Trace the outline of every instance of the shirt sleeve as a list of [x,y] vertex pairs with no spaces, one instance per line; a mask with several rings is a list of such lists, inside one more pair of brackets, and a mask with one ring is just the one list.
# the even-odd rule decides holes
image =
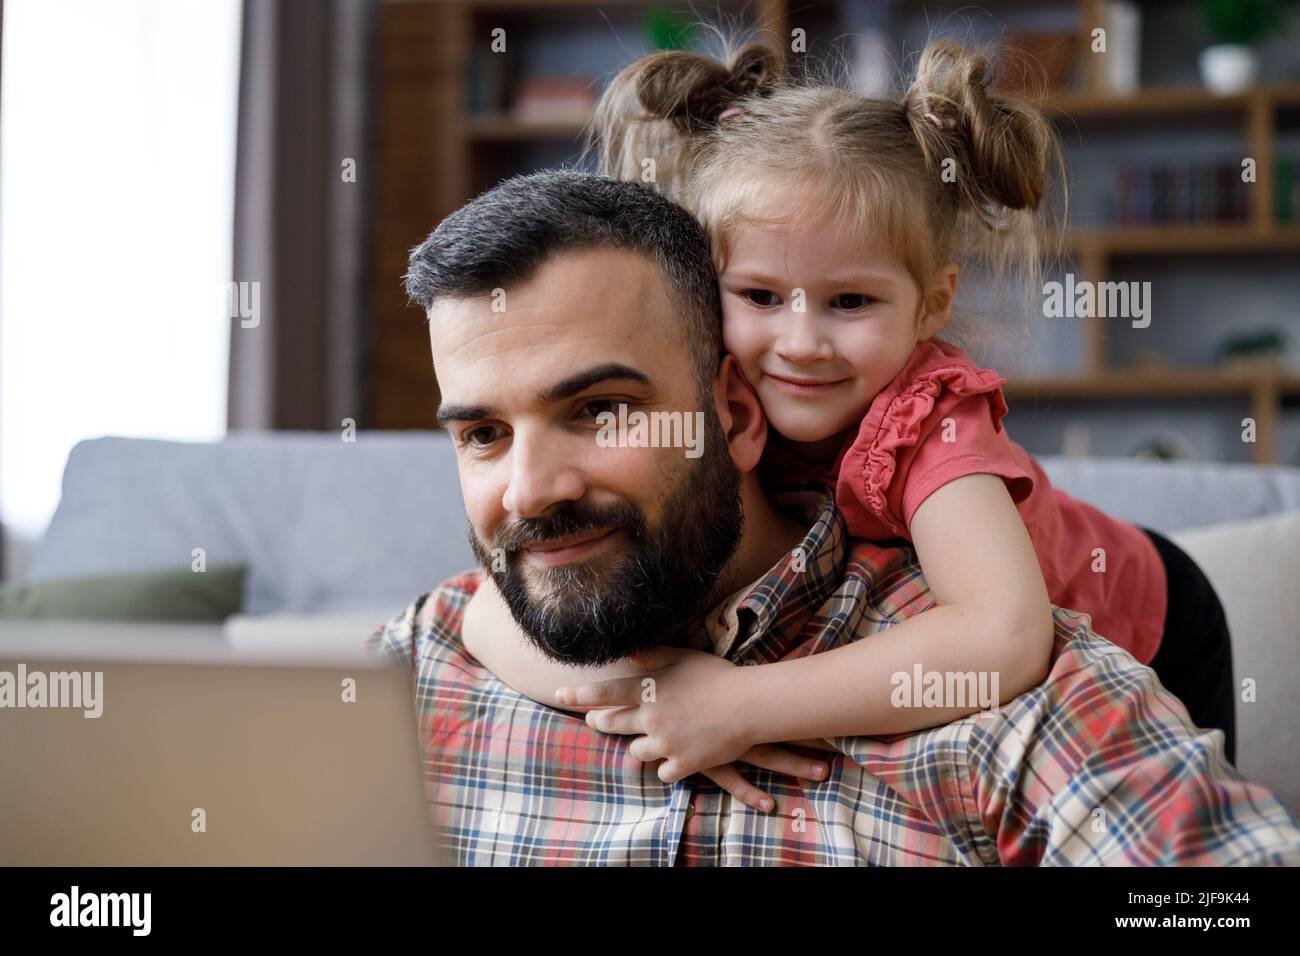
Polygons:
[[872,540],[887,538],[910,539],[910,521],[917,507],[937,488],[968,473],[992,472],[1005,478],[1018,504],[1033,490],[1032,461],[1007,436],[1000,422],[1008,409],[1000,387],[1007,381],[992,370],[979,368],[957,349],[927,343],[889,386],[876,396],[859,426],[857,435],[838,463],[836,498],[852,536]]
[[1055,613],[1057,648],[1047,681],[993,712],[964,719],[973,726],[966,751],[973,810],[999,862],[1009,865],[1120,865],[1153,866],[1300,865],[1300,826],[1285,805],[1265,788],[1246,782],[1225,758],[1223,732],[1195,728],[1183,704],[1160,684],[1153,671],[1092,632],[1084,614],[1057,608]]
[[461,621],[465,607],[484,579],[483,572],[475,567],[443,582],[435,589],[418,595],[408,607],[374,629],[362,642],[361,650],[385,654],[401,660],[414,668],[420,655],[422,641],[426,644],[435,632],[444,640],[463,648],[460,636]]
[[916,445],[900,451],[900,463],[903,479],[895,482],[888,497],[892,509],[905,528],[909,528],[915,512],[929,495],[944,485],[966,475],[984,473],[997,475],[1003,479],[1013,500],[1018,506],[1034,489],[1034,478],[1019,460],[1020,456],[1000,422],[1007,409],[999,391],[968,395],[943,394],[928,418],[921,438]]
[[361,645],[363,651],[378,653],[404,662],[409,666],[414,665],[415,623],[422,608],[431,595],[430,591],[417,596],[412,604],[375,628],[366,638]]

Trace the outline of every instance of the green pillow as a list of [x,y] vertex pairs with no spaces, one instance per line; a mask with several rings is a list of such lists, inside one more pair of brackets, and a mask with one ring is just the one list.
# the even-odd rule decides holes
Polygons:
[[61,579],[0,586],[0,618],[34,619],[43,618],[162,621],[220,621],[242,609],[246,565],[214,566],[201,573],[186,569],[97,577]]

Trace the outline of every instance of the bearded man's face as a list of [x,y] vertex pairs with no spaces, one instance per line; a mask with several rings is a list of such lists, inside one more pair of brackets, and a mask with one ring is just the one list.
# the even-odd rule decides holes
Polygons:
[[[492,575],[520,626],[552,658],[575,664],[605,664],[657,644],[670,643],[681,626],[702,611],[741,537],[740,480],[710,393],[701,388],[671,295],[653,261],[625,250],[603,248],[562,252],[546,261],[528,281],[508,291],[506,312],[495,311],[490,296],[436,302],[430,312],[431,344],[442,397],[439,417],[455,441],[472,545],[481,563]],[[682,447],[632,447],[598,440],[606,415],[625,410],[676,415],[704,423],[697,458]]]

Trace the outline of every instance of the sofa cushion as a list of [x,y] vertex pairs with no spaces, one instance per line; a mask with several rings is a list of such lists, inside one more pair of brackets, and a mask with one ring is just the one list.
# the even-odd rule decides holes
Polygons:
[[0,617],[31,619],[41,618],[149,621],[220,621],[241,611],[246,567],[239,565],[208,568],[200,573],[189,569],[32,582],[0,587]]
[[[1235,677],[1238,687],[1237,705],[1238,767],[1246,777],[1267,787],[1300,813],[1300,749],[1295,743],[1300,692],[1300,667],[1296,658],[1300,647],[1300,509],[1276,515],[1182,531],[1168,535],[1203,569],[1225,608],[1232,641]],[[1241,684],[1246,679],[1254,681],[1256,702],[1241,701]]]

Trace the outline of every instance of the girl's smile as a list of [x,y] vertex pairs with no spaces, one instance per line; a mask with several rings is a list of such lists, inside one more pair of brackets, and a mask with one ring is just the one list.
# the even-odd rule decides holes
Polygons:
[[806,379],[781,376],[768,372],[763,375],[779,388],[794,396],[821,397],[831,390],[850,381],[847,377],[836,380],[826,380]]

